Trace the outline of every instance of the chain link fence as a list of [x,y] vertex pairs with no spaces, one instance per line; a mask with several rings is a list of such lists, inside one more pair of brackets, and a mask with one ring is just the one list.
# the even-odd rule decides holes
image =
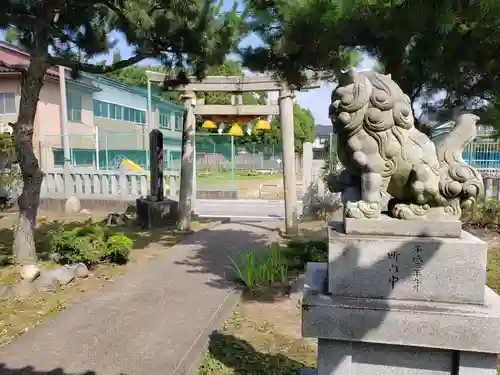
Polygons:
[[[235,189],[235,181],[240,176],[246,176],[279,173],[282,169],[281,145],[267,145],[241,144],[239,138],[226,135],[200,133],[195,136],[197,184],[198,189],[217,190]],[[149,157],[148,138],[140,131],[129,133],[69,134],[68,138],[70,157],[70,164],[74,167],[91,167],[102,170],[111,170],[118,169],[125,158],[138,168],[149,170]],[[40,145],[40,153],[41,163],[44,169],[58,168],[64,166],[64,159],[63,136],[59,134],[45,136]],[[164,169],[171,171],[180,171],[181,163],[181,141],[180,134],[171,135],[165,134],[164,139]]]

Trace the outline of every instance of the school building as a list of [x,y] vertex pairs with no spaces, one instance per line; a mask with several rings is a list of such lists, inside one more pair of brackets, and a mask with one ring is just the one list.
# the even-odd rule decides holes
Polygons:
[[[146,166],[148,157],[147,148],[148,129],[147,124],[147,89],[126,85],[104,76],[82,73],[78,79],[72,79],[68,69],[65,78],[69,144],[72,165],[108,169],[116,168],[122,158],[127,158],[142,166]],[[34,139],[35,152],[43,168],[47,169],[62,166],[64,161],[60,114],[61,99],[58,68],[54,67],[47,71],[44,85],[41,91],[35,120]],[[0,41],[0,128],[5,129],[7,124],[16,120],[19,107],[21,88],[21,71],[29,65],[29,55],[18,47]],[[183,107],[164,100],[153,94],[151,128],[159,128],[164,135],[165,158],[167,162],[180,159]]]

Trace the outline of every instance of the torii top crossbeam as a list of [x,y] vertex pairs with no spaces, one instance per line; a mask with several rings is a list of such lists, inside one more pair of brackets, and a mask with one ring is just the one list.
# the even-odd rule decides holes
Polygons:
[[[195,77],[191,77],[189,84],[176,87],[174,91],[185,91],[237,92],[277,91],[287,88],[284,82],[268,76],[207,76],[202,81],[198,81]],[[319,79],[312,76],[300,89],[311,89],[321,87],[321,81],[327,79],[332,78],[333,74],[325,74]],[[152,82],[162,83],[169,77],[167,74],[153,71],[146,71],[147,78]]]

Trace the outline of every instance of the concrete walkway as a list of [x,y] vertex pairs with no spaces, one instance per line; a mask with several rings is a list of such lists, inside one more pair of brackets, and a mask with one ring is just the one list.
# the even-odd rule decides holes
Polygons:
[[230,273],[228,256],[240,250],[263,247],[276,238],[276,222],[225,223],[192,235],[183,242],[172,247],[156,258],[138,267],[114,283],[106,286],[99,294],[64,311],[0,350],[0,375],[67,375],[71,374],[102,375],[188,375],[211,331],[220,327],[221,321],[227,316],[237,300],[238,294],[228,280]]

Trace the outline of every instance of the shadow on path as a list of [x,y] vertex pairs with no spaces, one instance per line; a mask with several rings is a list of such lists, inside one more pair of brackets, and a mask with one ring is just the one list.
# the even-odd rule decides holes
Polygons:
[[[177,245],[103,289],[102,293],[59,314],[51,321],[27,333],[0,350],[0,375],[116,375],[171,374],[175,372],[187,352],[205,331],[207,322],[232,287],[230,262],[228,257],[248,248],[265,249],[272,240],[275,225],[263,223],[249,225],[243,222],[224,224],[214,228],[196,233]],[[388,280],[382,285],[376,285],[385,297],[390,297],[392,286],[389,277],[391,262],[385,257],[367,267],[360,264],[360,249],[354,246],[347,246],[337,268],[343,270],[342,275],[338,275],[337,284],[347,286],[359,281]],[[214,332],[211,337],[209,349],[230,367],[237,368],[240,374],[266,374],[259,371],[246,372],[237,362],[243,360],[237,356],[227,356],[217,351],[219,340],[230,340],[240,354],[251,357],[257,364],[261,361],[271,368],[286,365],[295,370],[302,365],[282,355],[276,356],[258,352],[246,342]],[[357,342],[384,321],[388,308],[385,300],[378,300],[379,317],[370,321],[370,325],[353,329],[339,324],[338,330],[345,329],[344,335]],[[412,259],[416,246],[421,244],[422,238],[409,240],[397,249],[400,259]],[[426,239],[425,256],[422,269],[440,247],[440,240]],[[413,268],[403,266],[397,273],[400,282],[414,276]],[[55,368],[47,372],[38,372],[32,368]],[[78,369],[78,374],[65,373],[67,368]]]
[[[233,370],[234,374],[245,375],[300,375],[300,370],[303,366],[302,363],[292,359],[283,354],[272,354],[260,352],[249,343],[232,335],[225,334],[218,332],[213,332],[210,338],[208,349],[211,357],[217,360],[225,366]],[[205,369],[202,366],[200,373],[203,375],[217,374],[209,368]]]

